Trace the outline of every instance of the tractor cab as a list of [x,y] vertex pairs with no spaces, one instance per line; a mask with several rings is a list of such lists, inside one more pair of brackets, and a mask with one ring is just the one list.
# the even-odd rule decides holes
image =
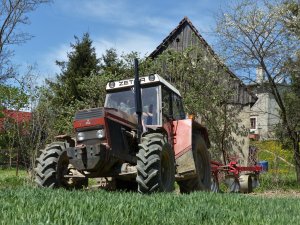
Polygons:
[[[181,96],[178,90],[157,74],[153,74],[148,76],[140,78],[141,89],[142,107],[143,112],[142,115],[143,124],[146,126],[156,125],[157,126],[162,126],[166,121],[173,120],[177,120],[184,119],[185,117]],[[134,79],[126,79],[128,80],[115,81],[109,82],[106,87],[107,93],[104,107],[117,109],[124,112],[129,114],[134,115],[136,111],[135,102]]]

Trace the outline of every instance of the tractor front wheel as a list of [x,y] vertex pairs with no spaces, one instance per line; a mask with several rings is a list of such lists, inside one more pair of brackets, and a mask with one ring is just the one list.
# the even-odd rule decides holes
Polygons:
[[49,145],[42,151],[41,155],[37,158],[36,162],[35,175],[35,181],[38,186],[42,187],[59,188],[57,187],[72,188],[82,188],[88,185],[88,178],[80,178],[75,180],[71,178],[66,178],[65,175],[70,175],[75,172],[78,172],[72,166],[69,161],[66,150],[69,146],[69,144],[65,142],[54,142]]
[[172,148],[168,143],[166,138],[163,134],[159,133],[146,133],[142,138],[141,144],[139,146],[139,151],[137,155],[137,176],[136,180],[138,184],[138,191],[141,193],[166,192],[170,192],[174,190],[175,174],[175,159],[174,152]]

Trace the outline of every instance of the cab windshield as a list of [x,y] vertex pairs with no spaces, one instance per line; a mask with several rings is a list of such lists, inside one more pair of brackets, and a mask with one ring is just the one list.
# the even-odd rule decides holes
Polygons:
[[[142,98],[143,114],[142,116],[144,124],[149,125],[158,125],[159,123],[158,102],[159,90],[158,86],[154,87],[142,87],[141,92]],[[134,90],[132,89],[125,89],[118,92],[107,93],[106,97],[105,106],[109,108],[114,108],[130,114],[134,115],[136,111],[135,107]]]

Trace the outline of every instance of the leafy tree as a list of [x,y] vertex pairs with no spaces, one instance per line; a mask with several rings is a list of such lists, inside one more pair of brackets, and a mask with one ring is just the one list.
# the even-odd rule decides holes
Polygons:
[[242,145],[238,139],[234,138],[233,133],[237,136],[247,136],[247,132],[244,127],[238,124],[242,121],[237,117],[242,107],[232,104],[233,93],[234,89],[230,88],[234,78],[230,78],[223,68],[218,66],[219,64],[202,49],[195,47],[186,49],[183,53],[170,50],[163,52],[156,60],[146,60],[142,65],[141,71],[144,71],[145,74],[156,73],[160,74],[167,80],[176,86],[182,94],[187,112],[197,115],[199,120],[207,126],[213,146],[211,150],[213,157],[219,159],[221,155],[224,162],[228,162],[228,156],[234,152],[231,150],[241,150],[240,146]]
[[[0,116],[4,117],[3,109],[16,110],[16,111],[29,106],[30,98],[27,91],[26,83],[22,76],[21,79],[12,61],[12,57],[14,56],[14,47],[24,43],[31,39],[32,35],[22,30],[22,26],[30,24],[30,21],[28,15],[35,10],[42,4],[50,2],[50,0],[0,0]],[[25,124],[18,123],[14,120],[5,117],[5,132],[3,131],[3,127],[1,127],[2,131],[0,134],[0,154],[4,156],[3,148],[9,149],[9,156],[12,160],[13,152],[17,148],[22,149],[22,154],[26,154],[26,150],[23,146],[28,146],[19,140],[24,137]],[[13,82],[7,83],[8,79],[10,79],[13,78]],[[28,139],[31,140],[26,144],[31,143],[32,139]],[[28,73],[24,76],[27,77]]]
[[1,108],[4,109],[6,108],[11,109],[17,109],[17,110],[26,106],[28,102],[28,97],[22,88],[18,87],[9,86],[5,85],[0,85],[0,110]]
[[[251,74],[258,66],[262,68],[267,79],[266,87],[274,97],[281,111],[281,115],[282,123],[286,130],[289,138],[293,144],[294,148],[294,156],[298,182],[300,182],[300,154],[297,130],[295,130],[293,115],[289,113],[286,102],[284,102],[283,96],[276,81],[289,77],[290,74],[286,73],[285,67],[286,63],[290,56],[294,56],[299,49],[299,39],[295,38],[295,34],[287,28],[284,19],[287,15],[288,9],[284,1],[276,1],[272,2],[266,1],[253,1],[245,0],[238,3],[225,12],[222,12],[217,22],[217,32],[220,38],[219,45],[221,49],[220,53],[226,58],[229,65],[238,70],[243,74]],[[254,82],[251,76],[244,76],[244,78]]]
[[[300,50],[298,49],[295,56],[289,57],[286,63],[283,69],[284,69],[285,73],[289,75],[290,83],[290,90],[285,92],[283,97],[286,108],[287,113],[290,118],[292,128],[298,133],[298,143],[300,136],[300,74]],[[300,40],[300,8],[299,4],[295,1],[286,1],[284,4],[286,12],[283,17],[283,21],[288,30],[297,36],[298,40]],[[279,136],[284,143],[292,146],[294,143],[288,138],[288,133],[287,129],[283,126],[278,126],[278,130]]]
[[[92,81],[91,78],[97,76],[100,71],[99,60],[96,55],[95,49],[92,45],[92,41],[90,38],[88,33],[85,33],[82,38],[75,37],[75,44],[71,44],[72,51],[68,55],[68,61],[57,61],[57,65],[61,67],[61,73],[57,75],[57,79],[54,81],[47,80],[48,88],[44,93],[43,99],[49,102],[50,107],[49,112],[56,120],[54,123],[54,127],[57,133],[64,133],[67,131],[71,131],[71,124],[75,111],[84,108],[92,101],[86,102],[84,101],[91,96],[89,96],[92,91],[97,92],[97,89],[93,90],[90,86]],[[94,101],[97,101],[97,96],[93,96],[95,97]]]
[[[81,109],[95,107],[102,107],[104,103],[106,91],[106,85],[109,81],[121,79],[128,77],[127,75],[131,73],[130,77],[133,76],[133,71],[130,64],[130,60],[137,54],[133,53],[119,57],[115,49],[108,49],[99,60],[96,55],[95,49],[92,45],[92,41],[87,33],[81,38],[75,37],[75,44],[71,44],[72,51],[68,55],[68,60],[64,62],[57,62],[61,69],[61,73],[57,75],[57,79],[52,81],[47,80],[47,85],[42,90],[40,98],[40,103],[37,108],[37,111],[41,111],[47,113],[46,117],[54,118],[49,124],[46,132],[50,139],[55,135],[64,133],[73,134],[72,124],[75,112]],[[43,108],[47,106],[47,110]]]
[[75,36],[75,44],[71,44],[72,52],[68,53],[68,61],[56,61],[57,65],[61,68],[61,73],[57,77],[57,82],[48,81],[49,85],[53,90],[56,96],[56,97],[60,97],[64,105],[68,105],[73,104],[74,101],[81,101],[84,94],[81,89],[79,91],[78,85],[82,82],[84,78],[92,76],[94,74],[98,74],[100,69],[99,64],[99,59],[97,59],[94,46],[92,48],[92,42],[90,38],[88,33],[85,33],[81,39]]
[[124,69],[124,64],[122,60],[119,57],[117,53],[116,49],[112,48],[105,50],[105,54],[102,55],[101,60],[101,69],[106,72],[104,73],[109,73],[115,75],[119,75],[123,73],[125,68]]
[[26,85],[21,81],[19,87],[16,87],[4,85],[0,85],[0,115],[1,119],[0,130],[0,162],[1,158],[6,156],[9,160],[9,165],[12,166],[12,160],[16,155],[15,150],[19,144],[17,136],[21,138],[22,132],[25,128],[26,124],[21,122],[20,117],[19,119],[11,117],[10,113],[19,112],[23,108],[28,106],[29,100],[29,96],[26,90]]

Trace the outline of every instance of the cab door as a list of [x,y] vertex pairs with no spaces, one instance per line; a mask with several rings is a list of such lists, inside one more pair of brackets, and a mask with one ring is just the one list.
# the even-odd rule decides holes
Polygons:
[[166,130],[168,134],[169,142],[172,146],[174,151],[176,163],[176,170],[179,177],[194,176],[196,173],[196,168],[195,163],[192,146],[192,125],[193,123],[191,119],[186,119],[185,114],[183,109],[182,98],[173,92],[166,88],[162,88],[162,120],[164,129]]

